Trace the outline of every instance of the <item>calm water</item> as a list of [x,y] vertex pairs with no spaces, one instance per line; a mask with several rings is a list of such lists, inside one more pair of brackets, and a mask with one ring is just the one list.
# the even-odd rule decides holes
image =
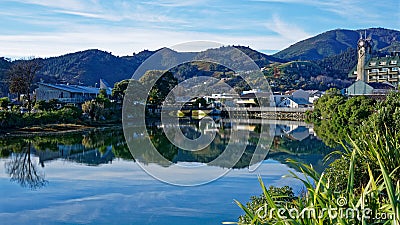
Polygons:
[[[0,139],[0,194],[0,220],[2,224],[220,224],[224,221],[235,221],[242,212],[234,203],[234,198],[244,203],[253,195],[259,195],[261,191],[256,177],[260,174],[266,184],[279,186],[291,185],[297,193],[303,188],[300,183],[290,178],[282,178],[293,170],[284,162],[288,157],[312,165],[319,170],[323,169],[323,157],[331,151],[314,134],[312,128],[300,122],[267,121],[270,131],[274,136],[269,154],[254,173],[248,171],[250,159],[246,153],[251,153],[254,140],[248,142],[245,154],[228,174],[217,180],[207,184],[193,187],[183,187],[166,184],[155,179],[142,170],[134,160],[126,144],[122,129],[102,129],[86,133],[44,137]],[[239,121],[229,121],[219,120],[217,124],[215,141],[208,148],[198,152],[185,151],[170,145],[162,131],[162,126],[155,121],[149,129],[149,133],[160,154],[172,162],[199,163],[208,163],[222,153],[230,135],[229,129],[244,129],[250,131],[250,135],[259,133],[260,121],[252,120],[250,125],[244,125]],[[196,121],[186,121],[181,129],[189,138],[196,138],[200,129],[210,129]]]

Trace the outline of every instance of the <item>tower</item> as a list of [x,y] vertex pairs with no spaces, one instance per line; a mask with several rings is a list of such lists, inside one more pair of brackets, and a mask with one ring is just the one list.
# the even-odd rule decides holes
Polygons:
[[368,82],[368,75],[366,74],[365,67],[366,64],[370,58],[371,54],[372,47],[371,46],[370,40],[365,37],[363,39],[362,35],[360,35],[360,39],[358,40],[357,49],[358,54],[357,73],[357,80],[361,80],[365,82]]

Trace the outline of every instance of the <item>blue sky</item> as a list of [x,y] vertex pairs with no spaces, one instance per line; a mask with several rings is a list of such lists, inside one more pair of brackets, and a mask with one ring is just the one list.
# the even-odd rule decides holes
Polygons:
[[266,52],[271,52],[285,48],[298,41],[328,30],[339,28],[350,29],[359,29],[371,27],[381,27],[400,30],[400,4],[398,0],[381,1],[341,0],[326,1],[322,0],[200,0],[185,1],[173,0],[57,0],[0,0],[0,55],[13,58],[32,56],[41,57],[55,56],[77,51],[94,48],[111,52],[116,55],[128,55],[146,49],[154,50],[163,47],[169,47],[183,42],[200,40],[213,41],[225,44],[245,45]]

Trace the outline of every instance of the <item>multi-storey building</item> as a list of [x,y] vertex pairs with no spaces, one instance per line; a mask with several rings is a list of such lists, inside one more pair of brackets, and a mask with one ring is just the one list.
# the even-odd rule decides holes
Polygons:
[[356,81],[360,80],[369,83],[377,82],[381,83],[386,82],[398,87],[400,79],[400,52],[392,52],[390,56],[382,57],[371,57],[372,47],[370,40],[365,38],[361,38],[358,42],[358,61],[357,66],[352,69],[349,74],[349,78],[357,78]]

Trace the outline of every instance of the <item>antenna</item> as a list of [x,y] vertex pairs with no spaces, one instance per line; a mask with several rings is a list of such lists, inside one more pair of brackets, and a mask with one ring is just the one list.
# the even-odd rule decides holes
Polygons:
[[366,35],[367,31],[365,29],[364,38],[365,39],[368,37]]

